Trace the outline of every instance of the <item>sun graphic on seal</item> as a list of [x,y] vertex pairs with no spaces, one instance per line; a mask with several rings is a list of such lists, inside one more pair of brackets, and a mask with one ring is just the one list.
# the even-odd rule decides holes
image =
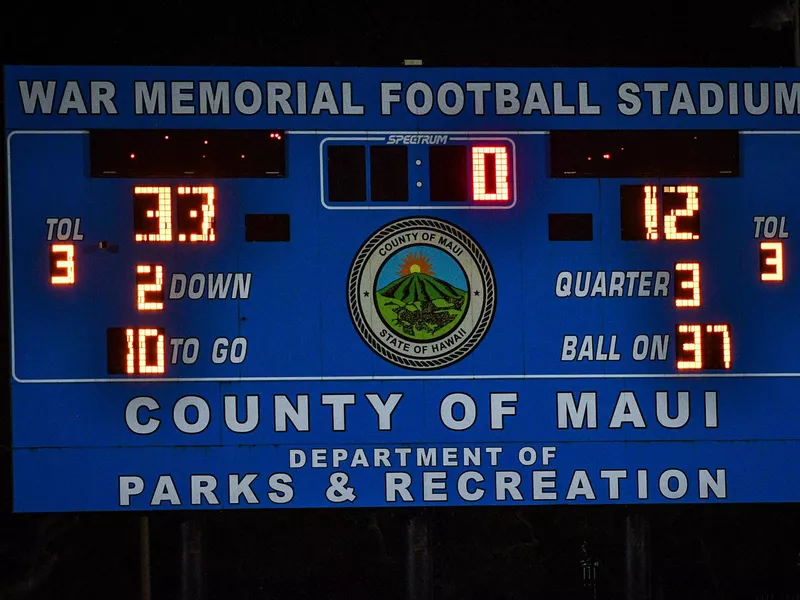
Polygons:
[[403,258],[398,271],[398,275],[403,276],[418,273],[426,275],[434,275],[434,273],[430,259],[422,252],[414,253],[415,252],[410,252]]

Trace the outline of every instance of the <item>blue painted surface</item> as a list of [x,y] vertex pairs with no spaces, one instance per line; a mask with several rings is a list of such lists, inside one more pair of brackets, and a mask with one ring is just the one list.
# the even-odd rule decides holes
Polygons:
[[[190,475],[212,475],[218,483],[223,507],[237,508],[226,495],[229,474],[260,473],[252,487],[262,506],[386,505],[386,471],[410,473],[413,503],[466,504],[454,482],[463,471],[480,471],[487,491],[479,503],[498,503],[493,490],[497,470],[520,472],[522,503],[566,502],[574,471],[586,470],[596,492],[592,502],[767,502],[800,500],[796,479],[800,316],[793,243],[798,214],[799,106],[791,95],[797,70],[574,70],[307,69],[35,67],[5,69],[12,268],[14,490],[16,511],[169,509],[170,503],[150,504],[159,474],[173,477],[183,508],[209,508],[191,501]],[[389,224],[414,217],[445,222],[468,235],[490,264],[496,301],[486,333],[459,361],[434,369],[404,368],[377,354],[362,338],[350,314],[347,278],[362,245]],[[334,136],[381,145],[400,132],[438,132],[483,144],[501,136],[514,160],[514,202],[493,210],[446,209],[428,200],[427,145],[408,144],[411,176],[409,203],[327,206],[321,146]],[[105,128],[263,128],[287,130],[287,177],[276,179],[162,180],[90,179],[87,130]],[[531,133],[560,129],[666,128],[740,129],[741,177],[695,179],[550,179],[547,135]],[[319,81],[330,81],[342,111],[342,82],[351,82],[353,103],[363,107],[363,115],[299,114],[238,114],[232,94],[230,115],[178,115],[167,96],[164,115],[135,115],[134,81],[224,82],[257,81],[267,102],[268,82],[307,82],[309,99]],[[600,115],[497,115],[492,90],[484,95],[485,114],[476,114],[473,95],[460,115],[412,115],[402,96],[389,115],[381,115],[381,82],[427,82],[434,91],[444,82],[515,82],[525,91],[532,80],[542,82],[554,111],[552,82],[563,82],[565,103],[578,106],[579,82],[587,82],[590,104],[600,106]],[[216,241],[211,244],[135,244],[133,236],[132,186],[205,184],[216,186]],[[619,187],[624,184],[700,185],[700,240],[621,241]],[[163,327],[168,337],[197,337],[201,353],[195,364],[168,364],[164,376],[108,375],[106,365],[107,327]],[[168,282],[175,273],[251,273],[250,298],[237,300],[167,300],[164,312],[142,313],[135,308],[135,266],[142,263],[163,264]],[[657,115],[644,92],[641,113],[628,117],[618,110],[620,83],[685,82],[697,94],[701,82],[740,82],[737,115],[727,105],[719,114]],[[668,297],[557,297],[556,281],[563,271],[665,271],[671,274]],[[676,368],[675,328],[678,323],[725,323],[732,334],[731,369],[687,373]],[[498,466],[441,465],[373,466],[374,450],[406,447],[502,448]],[[47,217],[80,217],[84,240],[76,242],[76,285],[58,288],[49,284]],[[785,216],[785,281],[761,282],[754,216]],[[114,82],[116,114],[58,114],[59,94],[67,82]],[[289,213],[292,239],[287,243],[248,243],[243,239],[245,213]],[[371,466],[289,467],[290,450],[363,448]],[[617,361],[562,361],[564,335],[616,337]],[[592,213],[594,228],[591,242],[548,242],[548,213]],[[674,307],[674,264],[686,261],[701,264],[701,307]],[[559,393],[597,393],[597,419],[594,428],[559,416]],[[53,114],[25,114],[18,81],[56,81]],[[637,335],[670,335],[667,360],[633,360],[632,347]],[[211,362],[214,339],[247,338],[247,358],[239,364]],[[748,114],[742,82],[766,82],[771,106],[762,115]],[[667,469],[680,469],[688,479],[687,493],[671,499],[658,491],[658,477]],[[531,470],[557,470],[557,499],[534,499]],[[448,498],[424,500],[421,472],[448,471]],[[356,500],[337,504],[324,496],[332,473],[346,472]],[[307,395],[309,431],[290,421],[284,432],[275,415],[290,400],[299,412]],[[384,429],[367,395],[403,395]],[[287,503],[269,501],[269,477],[287,472],[294,492]],[[247,395],[260,417],[240,433],[224,408],[227,395],[245,422]],[[462,430],[447,427],[447,401],[458,399],[453,418],[468,420],[461,407],[474,399],[475,422]],[[628,470],[619,498],[613,497],[599,471]],[[143,491],[122,504],[120,477],[142,477]],[[189,434],[199,412],[178,402],[190,396],[189,404],[208,408],[208,424]],[[699,497],[701,468],[715,476],[716,494]],[[520,464],[518,450],[529,445],[541,455],[533,465]],[[637,496],[636,470],[649,472],[648,497]],[[511,414],[492,413],[492,394],[504,394]],[[331,395],[345,395],[344,422],[336,421]],[[451,263],[439,275],[473,288],[457,276]],[[116,254],[96,250],[103,239],[119,246]],[[668,411],[657,412],[658,391],[667,393]],[[678,409],[681,392],[688,392],[688,417]],[[547,466],[541,463],[544,446],[556,448]],[[788,81],[786,103],[774,91]],[[144,396],[151,408],[131,409]],[[663,112],[668,112],[670,93],[663,94]]]

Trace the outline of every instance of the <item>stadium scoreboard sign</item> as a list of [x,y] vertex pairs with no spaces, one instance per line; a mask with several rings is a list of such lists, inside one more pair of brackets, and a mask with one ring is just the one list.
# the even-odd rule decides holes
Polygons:
[[800,223],[800,84],[797,70],[460,69],[68,67],[6,67],[5,72],[7,199],[15,510],[24,512],[293,507],[800,501],[799,456],[800,282],[794,236]]

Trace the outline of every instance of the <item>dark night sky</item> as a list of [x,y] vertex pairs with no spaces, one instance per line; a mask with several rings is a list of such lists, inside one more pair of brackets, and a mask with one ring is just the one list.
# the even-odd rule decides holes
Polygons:
[[321,65],[334,64],[376,66],[396,64],[404,58],[423,58],[427,65],[563,66],[788,66],[792,60],[790,30],[776,32],[748,27],[756,13],[773,3],[768,0],[741,2],[707,0],[660,2],[545,0],[530,1],[506,0],[466,2],[332,2],[309,0],[252,3],[194,2],[171,0],[162,2],[64,3],[53,11],[48,3],[20,2],[4,6],[2,53],[4,63],[186,64]]

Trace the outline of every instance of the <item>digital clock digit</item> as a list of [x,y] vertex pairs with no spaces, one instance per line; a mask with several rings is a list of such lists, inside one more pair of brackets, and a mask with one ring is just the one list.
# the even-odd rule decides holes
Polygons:
[[478,201],[509,201],[509,161],[507,148],[500,146],[474,146],[472,150],[472,166],[473,200]]
[[[471,198],[475,202],[508,202],[510,198],[510,181],[511,163],[508,147],[493,145],[444,145],[430,147],[429,152],[430,180],[430,200],[436,202],[458,201],[462,202],[467,200],[469,193],[468,181],[472,184]],[[468,152],[471,158],[468,163]]]

